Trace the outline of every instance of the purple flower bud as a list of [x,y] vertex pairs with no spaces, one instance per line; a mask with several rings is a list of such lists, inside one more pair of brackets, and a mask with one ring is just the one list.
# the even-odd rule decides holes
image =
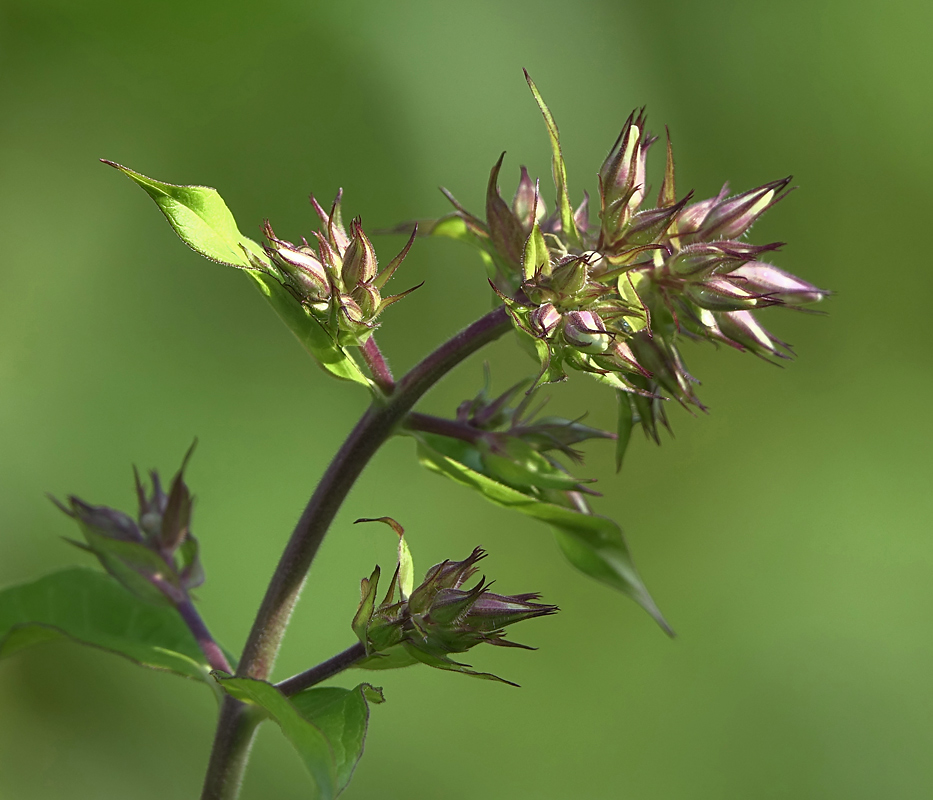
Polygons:
[[263,246],[276,267],[284,277],[286,284],[290,286],[304,299],[313,302],[319,302],[328,298],[331,290],[326,271],[323,265],[314,253],[313,249],[307,246],[297,247],[290,243],[277,238],[267,220],[264,225],[264,231],[271,244]]
[[561,315],[552,303],[547,303],[533,310],[529,316],[529,325],[533,333],[540,338],[548,338],[561,321]]
[[732,311],[753,309],[775,304],[779,301],[753,293],[738,286],[727,277],[714,276],[700,283],[689,283],[684,286],[684,295],[699,307],[712,311]]
[[749,262],[729,272],[729,278],[738,281],[741,286],[750,292],[767,295],[788,305],[799,305],[820,301],[830,293],[770,264],[759,262]]
[[359,308],[363,319],[372,320],[378,313],[382,299],[379,290],[371,283],[366,283],[358,285],[351,293],[351,296]]
[[351,222],[351,237],[343,257],[341,276],[345,289],[351,291],[360,284],[371,282],[377,274],[378,265],[373,245],[363,231],[359,216]]
[[571,311],[566,314],[564,318],[563,337],[568,344],[585,353],[594,354],[604,353],[611,345],[612,337],[606,330],[605,324],[595,312],[587,311]]
[[717,237],[727,239],[735,238],[741,235],[756,221],[758,217],[781,197],[781,193],[787,186],[792,178],[787,178],[772,182],[719,203],[710,211],[703,222],[704,234],[707,238]]
[[512,211],[521,225],[526,237],[536,221],[540,222],[546,215],[546,211],[543,200],[537,194],[535,184],[530,178],[525,166],[521,166],[521,175],[519,184],[512,202]]
[[723,337],[732,342],[759,355],[769,354],[782,358],[790,357],[779,351],[779,347],[790,353],[790,346],[772,336],[757,320],[751,312],[745,311],[733,311],[714,314],[715,320]]

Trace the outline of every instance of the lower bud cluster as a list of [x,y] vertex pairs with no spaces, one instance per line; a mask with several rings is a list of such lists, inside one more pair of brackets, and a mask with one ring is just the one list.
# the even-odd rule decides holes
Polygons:
[[340,210],[341,194],[337,195],[329,213],[311,195],[311,202],[320,220],[321,230],[314,234],[316,247],[304,240],[298,245],[278,238],[267,220],[262,228],[268,242],[263,246],[270,264],[250,255],[254,267],[267,273],[272,268],[275,278],[287,288],[330,333],[338,344],[355,346],[364,344],[376,326],[376,319],[386,308],[411,292],[415,287],[397,295],[383,296],[382,290],[406,256],[414,239],[414,232],[400,254],[380,271],[373,245],[364,232],[360,218],[352,219],[349,234],[344,227]]
[[[406,597],[400,586],[398,568],[382,602],[376,605],[376,595],[380,573],[379,567],[361,585],[362,599],[352,626],[366,650],[368,660],[361,665],[379,669],[381,659],[388,666],[419,662],[435,667],[498,680],[502,680],[486,673],[477,673],[449,658],[450,654],[465,652],[480,643],[532,649],[505,639],[504,627],[518,622],[555,613],[558,607],[536,602],[538,594],[502,595],[489,591],[490,584],[483,576],[471,589],[463,586],[477,571],[475,564],[487,555],[477,547],[464,561],[445,561],[429,569],[422,583]],[[400,661],[399,655],[407,656],[407,661]]]

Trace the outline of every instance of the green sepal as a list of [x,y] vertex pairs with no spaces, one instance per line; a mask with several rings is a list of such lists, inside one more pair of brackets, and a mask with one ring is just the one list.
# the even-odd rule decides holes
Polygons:
[[576,490],[582,481],[559,468],[529,443],[517,438],[509,437],[502,445],[506,451],[505,455],[499,454],[487,445],[480,449],[486,473],[505,483],[521,490],[527,490],[533,488],[564,490]]
[[64,638],[122,656],[141,666],[170,672],[214,686],[206,660],[195,639],[174,608],[148,603],[130,594],[113,578],[96,570],[75,567],[44,576],[35,581],[0,590],[0,660],[35,644]]
[[582,247],[581,241],[574,217],[574,213],[569,200],[566,169],[562,154],[559,137],[559,131],[553,117],[536,86],[526,70],[525,76],[537,104],[544,118],[548,132],[552,150],[552,160],[553,176],[557,191],[557,204],[564,238],[571,247]]
[[456,672],[481,679],[494,681],[517,687],[517,684],[490,673],[474,671],[469,665],[454,661],[445,655],[430,653],[413,646],[406,642],[403,647],[413,659],[428,666],[439,669]]
[[445,437],[428,438],[422,434],[417,434],[419,459],[425,467],[462,485],[472,488],[494,503],[520,512],[549,524],[554,528],[558,543],[567,559],[582,572],[620,591],[644,608],[667,633],[672,631],[649,593],[635,567],[621,529],[617,523],[606,517],[582,513],[571,508],[539,499],[497,481],[457,460],[456,453]]
[[277,724],[296,751],[310,774],[314,788],[310,796],[316,800],[332,800],[345,788],[362,753],[369,717],[368,703],[384,701],[381,690],[363,683],[350,690],[335,688],[311,688],[288,699],[273,685],[260,680],[230,677],[215,671],[213,676],[227,694],[254,707]]
[[361,602],[351,624],[352,629],[366,649],[368,655],[370,646],[367,633],[376,605],[376,596],[380,574],[380,568],[376,566],[370,578],[361,580]]
[[617,390],[618,415],[617,420],[617,433],[615,453],[615,464],[617,473],[621,471],[625,453],[629,443],[634,423],[634,413],[631,399],[632,395],[628,392]]
[[537,274],[551,275],[550,256],[547,245],[538,223],[535,222],[530,233],[525,241],[523,253],[522,266],[523,277],[525,281],[533,280]]

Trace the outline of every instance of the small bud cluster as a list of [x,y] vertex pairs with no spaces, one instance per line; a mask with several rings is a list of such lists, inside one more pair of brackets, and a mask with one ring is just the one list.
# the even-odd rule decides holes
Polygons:
[[193,498],[183,479],[183,473],[194,446],[192,446],[166,494],[156,471],[151,471],[152,490],[148,496],[136,470],[134,474],[139,507],[137,521],[120,511],[104,506],[93,506],[74,496],[69,496],[67,506],[52,499],[59,508],[78,522],[86,543],[67,539],[70,543],[93,553],[108,572],[134,594],[147,601],[177,605],[186,601],[190,590],[202,584],[205,578],[198,555],[198,543],[190,531]]
[[475,564],[487,555],[478,547],[464,561],[445,561],[429,569],[423,582],[406,597],[400,581],[397,568],[382,603],[375,605],[380,571],[377,566],[370,578],[361,581],[361,602],[353,623],[354,630],[364,646],[372,668],[380,668],[379,660],[385,660],[385,667],[400,665],[397,655],[401,650],[408,663],[420,662],[434,667],[497,680],[503,680],[487,673],[476,673],[463,664],[450,659],[450,654],[465,652],[478,644],[486,644],[533,649],[504,639],[504,627],[531,618],[553,614],[558,610],[556,606],[538,603],[538,594],[500,595],[489,591],[490,584],[483,576],[471,589],[463,586],[477,571]]
[[[359,217],[351,221],[349,234],[344,227],[340,207],[342,193],[338,193],[329,213],[311,195],[310,201],[320,220],[321,230],[314,233],[316,248],[303,239],[299,246],[277,237],[268,221],[264,222],[263,231],[268,241],[264,246],[278,280],[322,323],[340,345],[363,345],[376,326],[376,319],[386,308],[411,292],[415,287],[397,295],[383,296],[381,291],[407,255],[414,237],[414,233],[400,254],[380,271],[373,245],[364,232]],[[269,266],[251,255],[254,267],[267,272]]]
[[793,351],[761,326],[752,312],[771,305],[798,307],[820,300],[829,293],[762,260],[781,244],[752,245],[742,238],[756,220],[787,194],[790,177],[730,197],[727,186],[715,197],[692,203],[692,192],[677,202],[672,149],[668,138],[666,168],[655,207],[645,209],[647,153],[658,139],[646,130],[644,113],[632,113],[600,169],[598,222],[590,222],[588,196],[574,212],[567,199],[566,176],[555,123],[529,78],[551,134],[558,201],[556,210],[550,215],[524,167],[511,205],[502,200],[497,183],[503,157],[493,166],[487,190],[485,221],[472,215],[450,197],[457,211],[434,224],[437,232],[449,235],[452,224],[482,249],[490,271],[490,282],[507,306],[516,326],[533,339],[542,364],[540,383],[565,379],[565,365],[588,373],[627,393],[647,432],[657,438],[657,422],[667,423],[659,399],[671,398],[703,408],[677,346],[682,337],[720,342],[765,358],[788,358]]

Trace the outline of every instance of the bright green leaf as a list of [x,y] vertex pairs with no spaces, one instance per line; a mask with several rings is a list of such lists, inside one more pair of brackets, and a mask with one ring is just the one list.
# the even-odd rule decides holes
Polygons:
[[414,589],[414,571],[412,555],[407,541],[403,533],[399,535],[398,552],[399,586],[402,599],[406,601]]
[[202,256],[227,265],[250,269],[251,265],[243,247],[258,256],[263,257],[261,248],[239,232],[235,219],[215,188],[192,185],[176,185],[157,181],[113,162],[103,161],[124,173],[152,197],[182,241]]
[[288,699],[271,684],[256,679],[227,677],[220,673],[213,674],[225,691],[236,699],[259,706],[278,725],[297,752],[311,775],[314,788],[311,797],[322,800],[332,800],[348,783],[362,752],[368,721],[368,701],[382,702],[381,691],[363,683],[351,690],[332,688],[311,688]]
[[522,270],[524,279],[529,282],[539,273],[546,275],[551,275],[549,252],[542,233],[536,221],[525,242],[523,254]]
[[173,672],[182,676],[202,680],[212,685],[205,659],[196,641],[173,607],[150,605],[130,594],[113,579],[105,574],[84,568],[71,568],[45,576],[33,582],[0,590],[0,660],[39,642],[65,638],[123,656],[142,666]]
[[636,570],[620,527],[610,518],[582,513],[571,508],[544,501],[523,493],[469,467],[455,459],[456,446],[449,446],[446,437],[417,434],[419,461],[429,469],[477,491],[492,502],[548,523],[555,528],[556,538],[564,554],[572,564],[586,574],[624,593],[644,608],[667,633],[671,631]]
[[314,358],[322,368],[339,378],[359,383],[372,389],[373,385],[347,351],[337,343],[320,322],[280,283],[275,278],[260,272],[251,270],[247,273],[255,282],[260,291],[264,295],[278,315],[303,346]]

